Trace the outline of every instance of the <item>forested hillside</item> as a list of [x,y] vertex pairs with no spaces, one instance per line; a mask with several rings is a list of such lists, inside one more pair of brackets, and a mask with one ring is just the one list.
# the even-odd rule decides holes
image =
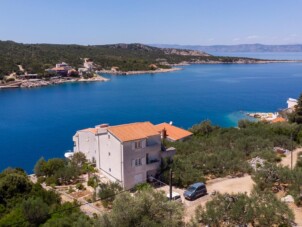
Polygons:
[[23,44],[10,41],[0,41],[0,75],[7,75],[13,71],[17,73],[19,69],[17,65],[22,65],[26,71],[34,73],[43,73],[45,69],[49,68],[55,65],[56,63],[64,61],[74,67],[81,67],[83,63],[83,58],[91,58],[100,69],[109,69],[113,66],[119,67],[120,71],[141,70],[148,70],[150,64],[155,64],[159,67],[164,68],[168,68],[167,64],[173,64],[185,61],[191,62],[198,61],[210,61],[233,62],[240,60],[239,58],[215,57],[202,52],[189,50],[164,49],[138,44],[124,44],[102,45],[87,46],[77,45],[41,44]]

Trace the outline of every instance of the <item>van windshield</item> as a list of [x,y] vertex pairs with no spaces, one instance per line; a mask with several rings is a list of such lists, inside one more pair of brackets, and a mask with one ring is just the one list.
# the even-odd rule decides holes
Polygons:
[[192,192],[196,190],[196,188],[192,186],[189,186],[187,189],[187,191]]

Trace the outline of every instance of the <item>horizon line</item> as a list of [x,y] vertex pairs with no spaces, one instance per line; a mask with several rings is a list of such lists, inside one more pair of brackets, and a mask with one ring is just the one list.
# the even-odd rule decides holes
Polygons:
[[218,46],[230,46],[249,45],[254,45],[273,46],[289,46],[302,45],[302,43],[290,44],[272,44],[254,43],[250,43],[230,44],[213,44],[209,45],[197,44],[179,44],[155,43],[133,42],[127,43],[119,42],[115,43],[97,44],[89,44],[69,43],[51,43],[43,42],[33,43],[19,42],[12,40],[0,40],[0,42],[12,42],[20,44],[37,45],[41,44],[58,45],[70,45],[89,46],[97,46],[108,45],[127,44],[139,44],[151,46],[154,45],[161,45],[180,46],[201,46],[205,47]]

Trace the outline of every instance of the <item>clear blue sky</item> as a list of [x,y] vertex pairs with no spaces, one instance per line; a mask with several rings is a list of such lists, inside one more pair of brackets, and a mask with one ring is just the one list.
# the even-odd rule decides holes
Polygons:
[[198,44],[202,45],[225,44],[255,43],[272,44],[293,44],[302,43],[302,0],[106,0],[3,0],[0,4],[0,40],[11,40],[26,43],[65,43],[88,44],[131,43],[135,42],[151,44],[157,43],[168,44]]

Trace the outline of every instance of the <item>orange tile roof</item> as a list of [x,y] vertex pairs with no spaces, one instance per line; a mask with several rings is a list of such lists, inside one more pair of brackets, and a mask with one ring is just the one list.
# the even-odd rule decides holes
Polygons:
[[282,117],[278,117],[270,122],[272,122],[273,123],[284,122],[287,120]]
[[164,129],[165,129],[167,133],[167,137],[175,141],[178,140],[185,138],[192,135],[192,133],[188,131],[178,127],[176,127],[167,123],[162,123],[155,126],[158,132],[160,132]]
[[83,129],[79,131],[90,132],[94,134],[97,134],[97,130],[98,132],[97,128],[86,128],[88,129]]
[[56,71],[60,71],[67,70],[63,67],[59,67],[57,68],[55,67],[50,69]]
[[142,139],[146,138],[150,136],[159,135],[159,132],[158,132],[153,124],[149,122],[139,122],[135,123],[125,124],[121,125],[113,126],[108,127],[108,131],[118,138],[121,142],[125,142],[130,141]]

